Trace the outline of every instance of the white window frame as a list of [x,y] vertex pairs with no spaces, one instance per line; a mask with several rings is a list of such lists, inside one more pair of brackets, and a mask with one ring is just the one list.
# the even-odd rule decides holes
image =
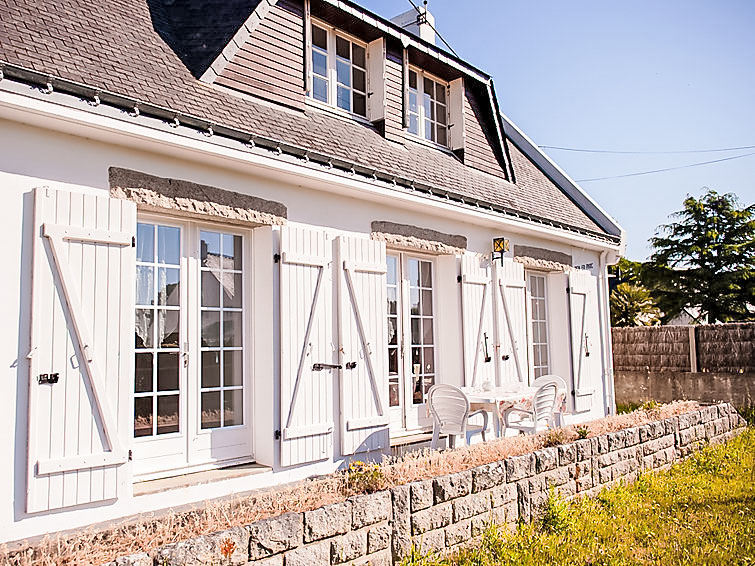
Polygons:
[[[436,145],[447,149],[449,145],[449,130],[448,126],[450,119],[450,91],[448,82],[417,67],[409,66],[407,77],[406,91],[407,117],[406,131],[424,142]],[[432,104],[444,106],[445,123],[435,120],[427,117],[423,101],[424,97],[424,81],[425,77],[445,89],[445,101],[441,103],[431,96]],[[443,144],[437,140],[437,130],[440,126],[445,129],[446,140]],[[430,121],[434,130],[435,139],[427,138],[426,121]],[[416,91],[417,103],[416,113],[411,110],[411,93]],[[410,88],[410,73],[416,73],[417,79],[417,89]],[[412,132],[411,127],[412,115],[417,117],[417,132]]]
[[[254,233],[231,225],[179,219],[148,213],[139,215],[136,222],[180,228],[181,232],[180,245],[180,305],[179,392],[179,431],[167,434],[133,437],[135,462],[140,459],[155,460],[154,464],[146,462],[137,469],[135,476],[139,481],[235,464],[254,460],[253,365],[253,321],[252,286],[254,278],[254,266],[252,253]],[[201,402],[202,388],[201,377],[202,351],[207,350],[201,346],[201,263],[200,232],[205,231],[241,236],[242,240],[242,387],[242,424],[202,429],[201,422]],[[229,456],[213,446],[222,436],[224,446],[247,446],[242,452]],[[132,417],[129,425],[133,434],[134,388],[132,383],[130,400]],[[224,400],[221,394],[221,412]]]
[[[367,43],[324,22],[315,18],[310,18],[308,23],[310,27],[309,32],[310,38],[313,34],[311,27],[314,26],[324,30],[327,35],[327,63],[325,80],[327,81],[327,101],[323,101],[314,97],[314,87],[315,77],[322,76],[314,74],[313,54],[316,50],[322,52],[322,48],[315,46],[313,39],[310,42],[308,57],[308,83],[310,87],[307,94],[311,102],[324,105],[335,110],[366,120],[367,116],[367,88],[368,80]],[[348,110],[338,106],[338,90],[336,44],[337,37],[347,40],[353,45],[361,47],[365,53],[365,66],[362,67],[353,63],[353,55],[349,62],[350,84],[348,88],[350,96],[350,106]],[[364,91],[357,90],[353,83],[353,68],[363,71],[365,76]],[[354,92],[364,95],[364,115],[354,111]]]
[[[530,352],[530,358],[532,361],[532,380],[536,379],[541,376],[549,374],[551,369],[551,349],[550,344],[551,340],[549,324],[548,291],[548,273],[533,271],[527,271],[525,275],[526,279],[528,319],[528,329]],[[547,358],[547,363],[543,364],[535,365],[535,348],[539,346],[545,346]],[[534,277],[541,279],[543,284],[543,293],[542,297],[535,296],[532,292],[532,278]],[[535,341],[534,330],[536,323],[544,323],[545,329],[545,340]],[[535,319],[532,305],[533,300],[542,301],[542,318]],[[542,370],[542,373],[538,374],[538,369]]]

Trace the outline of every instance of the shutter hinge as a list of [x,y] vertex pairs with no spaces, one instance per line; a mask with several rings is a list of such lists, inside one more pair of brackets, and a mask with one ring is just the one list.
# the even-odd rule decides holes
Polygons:
[[457,281],[458,283],[462,283],[462,276],[460,275],[457,276]]
[[279,263],[281,259],[281,255],[279,253],[275,253],[273,256],[273,259],[274,263]]
[[274,433],[274,439],[276,440],[280,440],[281,438],[281,431],[279,430],[275,430]]
[[131,242],[131,246],[135,248],[136,246],[136,237],[134,236],[132,236]]
[[132,450],[128,450],[128,461],[132,461],[133,459],[133,454]]

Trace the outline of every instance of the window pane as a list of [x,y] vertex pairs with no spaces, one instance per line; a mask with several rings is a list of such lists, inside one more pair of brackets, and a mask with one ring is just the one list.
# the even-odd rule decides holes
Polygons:
[[419,294],[419,290],[415,289],[410,289],[410,315],[420,315],[419,299],[420,295]]
[[390,287],[387,289],[388,305],[388,313],[395,315],[397,312],[397,289],[394,287]]
[[328,102],[327,89],[327,81],[318,77],[313,77],[313,98],[320,101],[324,102]]
[[415,287],[419,286],[419,260],[414,259],[410,259],[408,263],[409,267],[409,284]]
[[433,124],[431,121],[427,120],[425,122],[425,130],[424,135],[425,139],[432,141],[435,141],[435,138]]
[[362,47],[352,43],[352,60],[354,64],[365,69],[366,65],[365,49]]
[[418,112],[417,97],[417,93],[415,92],[410,92],[409,95],[409,111],[416,114]]
[[350,66],[348,62],[341,59],[338,59],[336,63],[336,67],[337,83],[347,86],[351,86],[351,71]]
[[243,404],[242,394],[242,390],[238,389],[228,391],[224,391],[224,426],[233,426],[243,424],[243,412],[242,408]]
[[180,270],[173,268],[158,268],[158,304],[164,306],[178,306],[180,303]]
[[154,305],[154,268],[147,266],[137,266],[136,271],[137,278],[136,283],[136,305]]
[[427,288],[432,288],[432,263],[427,261],[421,261],[420,264],[421,282],[421,286]]
[[434,119],[434,112],[433,110],[434,106],[430,97],[426,93],[422,98],[422,102],[424,109],[426,119]]
[[353,83],[353,88],[358,91],[365,92],[366,90],[366,76],[365,71],[354,68],[352,69]]
[[397,257],[388,255],[386,259],[387,269],[387,283],[394,286],[397,282]]
[[136,353],[135,358],[135,393],[149,392],[153,390],[153,353]]
[[389,407],[395,407],[400,405],[399,387],[398,378],[394,379],[389,379]]
[[428,78],[424,78],[423,83],[423,89],[425,96],[429,98],[434,96],[434,82]]
[[398,374],[398,348],[389,348],[389,362],[388,366],[389,374],[392,375]]
[[223,234],[222,239],[223,264],[221,268],[231,270],[242,270],[242,240],[241,236],[229,234]]
[[180,229],[176,227],[158,226],[158,262],[165,264],[178,265],[180,256]]
[[447,134],[447,130],[445,126],[438,126],[437,131],[437,142],[442,145],[448,145]]
[[220,307],[220,272],[214,271],[203,271],[201,275],[201,284],[202,288],[201,293],[201,305],[204,307]]
[[338,107],[348,111],[352,110],[351,109],[351,104],[350,97],[351,91],[347,88],[338,85],[337,92],[337,103]]
[[242,346],[242,312],[223,312],[223,346]]
[[445,106],[436,103],[435,120],[441,125],[446,125],[446,113],[447,111]]
[[397,345],[397,319],[391,316],[388,320],[388,341],[389,345]]
[[327,49],[327,33],[324,29],[317,27],[313,25],[312,28],[312,44],[323,49]]
[[409,88],[416,89],[417,87],[417,76],[416,72],[410,70],[409,73]]
[[366,95],[353,92],[353,112],[361,116],[366,116]]
[[153,224],[137,223],[137,261],[148,262],[154,262],[154,232],[155,228]]
[[202,267],[219,268],[220,248],[220,234],[214,232],[200,231],[200,247],[201,263]]
[[418,374],[413,374],[412,378],[413,384],[413,389],[412,400],[414,404],[423,404],[424,395],[422,387],[422,377]]
[[220,312],[202,312],[201,317],[201,337],[202,347],[220,347]]
[[242,273],[228,273],[224,272],[222,276],[223,298],[223,306],[226,308],[242,308]]
[[423,373],[428,374],[434,374],[434,348],[423,348]]
[[201,353],[202,364],[201,387],[204,388],[212,388],[220,386],[220,351],[205,351]]
[[224,381],[224,386],[238,386],[242,385],[243,368],[242,363],[242,351],[238,350],[224,351],[224,367],[223,371]]
[[418,126],[418,117],[415,115],[410,115],[409,122],[408,130],[410,133],[415,134],[415,135],[419,133]]
[[446,97],[446,89],[445,85],[441,85],[440,83],[435,83],[435,99],[441,103],[445,103]]
[[135,348],[152,348],[154,341],[154,311],[145,309],[136,309],[135,322]]
[[157,379],[158,391],[175,391],[179,389],[179,354],[171,352],[169,353],[162,352],[157,354]]
[[428,290],[422,290],[421,294],[422,296],[422,315],[429,316],[433,314],[433,310],[432,291]]
[[212,392],[206,392],[201,394],[201,429],[216,428],[220,426],[220,391],[216,391]]
[[351,42],[337,35],[336,40],[336,55],[345,59],[350,60],[351,56],[350,50]]
[[421,320],[417,318],[411,318],[411,343],[414,345],[421,345]]
[[426,345],[433,345],[434,343],[433,321],[430,317],[422,320],[423,332],[422,338],[423,342],[422,343]]
[[151,436],[153,431],[153,399],[150,395],[149,397],[134,398],[134,436],[137,437]]
[[313,74],[323,77],[327,77],[327,54],[319,51],[313,51],[312,55],[313,67]]
[[179,432],[179,395],[169,395],[167,396],[157,396],[157,434],[165,434]]
[[158,343],[160,348],[177,348],[180,342],[179,331],[179,311],[157,310],[157,317]]

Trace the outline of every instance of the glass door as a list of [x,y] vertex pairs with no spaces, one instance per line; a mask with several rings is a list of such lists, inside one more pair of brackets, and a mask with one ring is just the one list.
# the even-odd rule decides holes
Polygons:
[[194,223],[175,224],[143,221],[137,225],[134,410],[134,473],[138,476],[248,458],[252,453],[251,430],[249,423],[248,349],[245,345],[247,314],[245,280],[250,244],[245,233],[204,228]]
[[391,428],[393,433],[426,427],[432,422],[427,414],[426,401],[428,391],[436,381],[436,359],[434,317],[435,307],[434,284],[434,264],[431,259],[405,254],[389,254],[387,258],[389,365],[389,402],[391,413]]

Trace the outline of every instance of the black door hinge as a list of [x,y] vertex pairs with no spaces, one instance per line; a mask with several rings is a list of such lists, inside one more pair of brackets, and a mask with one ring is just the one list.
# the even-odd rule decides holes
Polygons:
[[275,253],[273,256],[274,263],[279,263],[281,259],[281,255],[279,253]]
[[458,283],[462,283],[462,276],[460,275],[457,276],[457,281]]
[[129,450],[128,453],[128,461],[132,461],[133,459],[133,454],[132,450]]
[[281,438],[281,431],[279,430],[275,430],[274,433],[274,439],[276,440],[280,440]]
[[131,247],[136,247],[136,237],[134,236],[132,236],[131,243]]

